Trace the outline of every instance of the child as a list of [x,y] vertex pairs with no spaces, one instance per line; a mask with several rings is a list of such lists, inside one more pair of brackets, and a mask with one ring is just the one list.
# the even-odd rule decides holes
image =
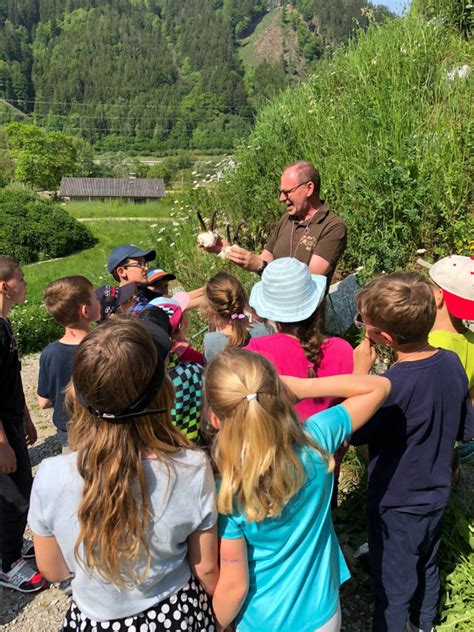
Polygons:
[[68,451],[68,441],[67,426],[69,419],[64,402],[65,389],[71,379],[71,368],[74,355],[80,342],[89,333],[91,324],[98,320],[101,315],[101,307],[91,282],[83,276],[71,276],[58,279],[49,284],[46,288],[43,296],[46,309],[56,322],[64,328],[64,335],[58,340],[48,345],[41,353],[38,382],[38,404],[41,409],[53,407],[53,421],[64,452]]
[[152,291],[159,295],[169,296],[169,282],[176,279],[176,276],[161,269],[151,269],[147,274],[147,278],[148,284],[147,288]]
[[260,355],[242,350],[226,350],[212,361],[206,370],[205,393],[210,422],[218,431],[214,446],[215,459],[221,478],[218,496],[221,544],[220,554],[221,570],[212,605],[219,625],[224,628],[236,619],[238,632],[292,632],[324,630],[334,632],[340,629],[339,586],[350,577],[332,525],[330,506],[333,460],[331,453],[375,412],[389,393],[389,381],[379,377],[343,376],[315,379],[280,378],[300,398],[327,395],[350,399],[308,419],[305,426],[301,425],[270,362]]
[[[273,363],[279,375],[286,375],[303,378],[348,374],[353,372],[353,349],[347,341],[337,337],[328,337],[323,334],[324,320],[324,300],[327,282],[326,277],[319,275],[311,275],[307,266],[294,258],[280,258],[270,263],[262,274],[262,280],[251,289],[250,304],[259,316],[274,321],[279,333],[252,339],[246,348],[263,355]],[[339,399],[331,397],[304,399],[295,406],[302,422],[312,415],[338,403]],[[337,508],[338,483],[341,464],[348,446],[341,446],[335,454],[334,484],[332,502],[332,507]]]
[[107,262],[107,269],[121,287],[133,282],[137,286],[138,303],[142,304],[146,304],[152,299],[156,297],[156,294],[147,288],[148,283],[147,279],[148,263],[156,258],[156,250],[142,250],[138,246],[131,244],[123,244],[113,249],[109,255]]
[[26,593],[37,591],[45,586],[45,580],[22,556],[34,558],[34,550],[31,545],[24,548],[23,537],[26,525],[32,480],[31,466],[27,446],[36,443],[37,435],[26,405],[22,385],[17,345],[8,316],[11,308],[14,304],[21,304],[25,301],[26,285],[21,268],[12,257],[0,255],[0,554],[1,558],[0,577],[0,585]]
[[146,317],[146,312],[157,309],[168,314],[170,320],[172,344],[167,366],[169,376],[175,389],[175,403],[171,413],[172,422],[177,427],[192,441],[199,442],[200,438],[199,428],[201,416],[201,396],[203,376],[204,357],[187,342],[185,336],[189,323],[188,315],[185,310],[189,302],[189,298],[186,293],[180,292],[174,295],[172,299],[165,297],[161,297],[152,301],[146,309],[139,313],[138,318]]
[[60,581],[73,572],[72,588],[73,598],[62,629],[67,632],[80,629],[140,630],[205,632],[214,630],[214,622],[207,595],[213,593],[218,575],[214,479],[205,455],[193,447],[170,422],[169,412],[173,401],[173,390],[165,373],[163,351],[138,320],[127,318],[107,321],[93,331],[81,342],[74,357],[72,375],[73,384],[68,393],[71,410],[70,445],[74,453],[46,459],[41,464],[34,482],[29,520],[34,536],[38,565],[51,581]]
[[[353,373],[353,349],[347,341],[337,337],[328,337],[323,334],[324,318],[324,300],[327,278],[320,275],[311,275],[306,265],[293,258],[281,258],[270,263],[262,274],[262,280],[253,286],[250,297],[250,305],[259,316],[275,322],[278,333],[251,339],[246,348],[263,355],[273,363],[279,374],[303,378],[328,376]],[[296,407],[302,421],[338,402],[335,398],[325,397],[301,401]]]
[[474,403],[474,333],[464,325],[463,320],[474,320],[474,258],[459,256],[450,256],[442,259],[430,267],[429,274],[432,281],[436,307],[436,316],[434,324],[429,336],[429,342],[434,346],[454,351],[459,357],[468,377],[471,396]]
[[100,304],[100,322],[116,314],[125,314],[134,308],[137,302],[137,287],[133,282],[119,287],[108,285],[99,287],[95,291],[96,296]]
[[244,288],[239,280],[225,271],[221,271],[209,280],[204,289],[207,306],[207,315],[210,331],[205,335],[203,343],[205,359],[209,361],[226,348],[239,348],[249,343],[252,334],[249,325],[248,318],[245,312],[247,305],[247,295]]
[[[400,632],[408,624],[410,630],[431,631],[436,613],[440,587],[436,559],[441,537],[442,517],[450,494],[454,443],[457,438],[471,439],[474,433],[473,410],[469,399],[467,379],[458,357],[452,352],[432,347],[428,342],[428,335],[435,320],[436,307],[430,282],[415,272],[399,272],[375,279],[358,294],[359,321],[365,324],[367,341],[371,344],[385,344],[394,350],[398,361],[386,373],[392,384],[392,392],[385,404],[364,429],[352,436],[355,445],[369,443],[368,521],[369,551],[375,587],[374,631]],[[367,348],[366,357],[356,357],[355,372],[368,372],[375,361],[375,351]]]

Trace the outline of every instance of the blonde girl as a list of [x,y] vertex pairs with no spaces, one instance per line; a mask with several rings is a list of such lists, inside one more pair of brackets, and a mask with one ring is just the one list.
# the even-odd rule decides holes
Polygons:
[[[318,630],[332,632],[340,629],[339,585],[350,577],[337,541],[331,520],[330,503],[333,480],[333,452],[353,431],[365,424],[383,402],[391,389],[386,378],[362,376],[339,376],[315,379],[279,378],[270,362],[263,357],[245,350],[227,350],[211,362],[206,371],[205,391],[210,421],[218,431],[214,446],[214,457],[221,479],[218,496],[221,572],[212,601],[219,631],[235,620],[238,632],[306,632]],[[299,399],[327,395],[349,399],[310,418],[301,425],[285,391],[288,386]]]
[[173,404],[173,389],[165,373],[162,332],[153,337],[154,324],[118,319],[106,322],[87,336],[77,348],[72,367],[72,386],[69,391],[71,413],[70,444],[73,454],[43,460],[36,477],[32,494],[29,520],[34,536],[37,564],[48,579],[57,583],[74,572],[72,583],[73,599],[62,630],[168,630],[213,631],[214,623],[207,595],[213,592],[217,578],[216,519],[213,476],[204,454],[193,448],[185,436],[171,424],[169,411]]

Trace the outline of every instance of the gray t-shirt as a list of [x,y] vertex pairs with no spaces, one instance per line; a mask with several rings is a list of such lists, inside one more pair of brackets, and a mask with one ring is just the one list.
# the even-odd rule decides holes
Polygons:
[[[209,362],[217,355],[222,352],[227,348],[229,341],[229,336],[220,332],[209,332],[205,334],[203,342],[204,355],[207,362]],[[255,324],[249,329],[248,338],[244,346],[249,342],[251,338],[256,338],[272,334],[273,332],[269,326],[262,322],[260,322]]]
[[[91,575],[78,564],[74,556],[74,548],[79,532],[77,513],[82,493],[83,481],[77,470],[75,453],[45,459],[41,464],[33,484],[28,519],[33,533],[42,536],[55,536],[68,566],[75,576],[72,582],[73,598],[82,612],[88,617],[97,621],[123,618],[140,612],[167,598],[185,585],[191,575],[187,555],[187,537],[194,532],[211,528],[217,522],[215,482],[209,463],[203,451],[184,449],[165,463],[156,459],[143,461],[150,497],[150,507],[151,515],[149,541],[151,561],[149,570],[144,582],[139,585],[131,585],[126,589],[120,588],[102,579],[95,573]],[[137,565],[139,574],[143,571],[146,559],[142,559]]]

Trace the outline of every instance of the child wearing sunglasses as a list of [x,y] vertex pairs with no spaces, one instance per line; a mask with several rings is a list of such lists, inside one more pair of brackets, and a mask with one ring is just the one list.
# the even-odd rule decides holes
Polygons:
[[364,428],[353,434],[351,442],[355,445],[369,444],[368,521],[369,552],[375,589],[374,631],[398,632],[404,630],[426,632],[432,630],[440,588],[436,557],[441,539],[443,513],[448,501],[451,484],[454,446],[456,439],[470,440],[474,433],[474,418],[468,390],[468,380],[458,357],[453,352],[432,347],[427,340],[435,319],[436,307],[430,282],[416,272],[397,272],[374,280],[358,294],[359,322],[365,324],[367,345],[361,346],[355,357],[354,372],[368,373],[375,361],[374,344],[384,344],[393,349],[397,359],[385,375],[391,380],[392,390],[385,403]]

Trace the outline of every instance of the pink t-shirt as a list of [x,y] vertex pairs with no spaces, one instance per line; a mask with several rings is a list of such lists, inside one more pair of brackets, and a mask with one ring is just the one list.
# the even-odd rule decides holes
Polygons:
[[[351,374],[353,370],[353,349],[347,341],[337,337],[330,337],[321,344],[319,360],[315,367],[306,357],[304,351],[299,341],[292,337],[282,333],[256,338],[252,338],[250,343],[244,348],[258,353],[267,358],[275,367],[278,374],[302,378],[309,378],[309,368],[314,368],[315,377],[323,377],[344,374]],[[339,399],[332,397],[305,399],[295,406],[302,422],[312,415],[338,403]]]

